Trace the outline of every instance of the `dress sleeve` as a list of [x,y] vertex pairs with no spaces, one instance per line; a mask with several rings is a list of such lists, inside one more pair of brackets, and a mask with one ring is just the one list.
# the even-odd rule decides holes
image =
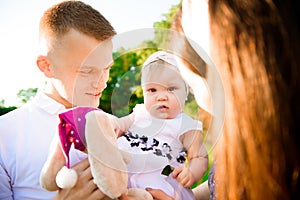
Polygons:
[[203,131],[203,126],[201,121],[192,119],[191,117],[185,114],[182,114],[182,120],[181,131],[180,131],[182,134],[192,130],[196,130]]
[[139,125],[144,123],[146,121],[150,120],[150,116],[144,104],[136,104],[136,105],[133,109],[134,117],[134,121],[135,125]]

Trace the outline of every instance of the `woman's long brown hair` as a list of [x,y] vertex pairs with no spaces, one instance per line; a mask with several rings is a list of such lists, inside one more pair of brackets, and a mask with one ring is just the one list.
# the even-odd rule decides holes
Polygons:
[[242,1],[238,0],[209,0],[209,10],[210,16],[213,60],[221,74],[224,85],[226,98],[226,113],[223,134],[216,153],[216,170],[215,174],[217,199],[292,199],[299,198],[299,174],[300,170],[299,163],[300,133],[298,121],[299,117],[299,97],[300,89],[299,85],[300,51],[299,29],[300,21],[296,14],[300,12],[298,1],[283,1],[261,0]]

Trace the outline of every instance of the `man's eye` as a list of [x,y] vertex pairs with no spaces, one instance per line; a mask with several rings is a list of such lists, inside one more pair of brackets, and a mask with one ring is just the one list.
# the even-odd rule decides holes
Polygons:
[[169,86],[168,91],[173,92],[171,91],[175,91],[176,88],[174,87],[170,87]]
[[92,69],[88,69],[86,70],[81,70],[80,73],[87,74],[91,73],[92,71]]

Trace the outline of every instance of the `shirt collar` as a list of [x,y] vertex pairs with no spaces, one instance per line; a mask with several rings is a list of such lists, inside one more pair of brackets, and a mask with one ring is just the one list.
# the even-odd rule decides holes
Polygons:
[[66,109],[65,106],[59,103],[45,94],[44,92],[38,92],[34,100],[34,102],[35,104],[46,112],[52,115],[55,114],[59,114],[61,111]]

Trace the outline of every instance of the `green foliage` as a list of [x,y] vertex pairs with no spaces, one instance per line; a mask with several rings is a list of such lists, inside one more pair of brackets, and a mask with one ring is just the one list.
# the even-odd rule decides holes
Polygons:
[[193,95],[190,92],[186,101],[185,106],[183,110],[183,112],[195,119],[196,119],[200,118],[198,116],[198,105],[195,100]]
[[171,27],[172,22],[180,6],[180,4],[174,6],[172,6],[169,11],[168,13],[162,15],[166,18],[162,20],[163,21],[155,22],[153,27],[155,28],[155,35],[154,40],[153,38],[154,43],[159,44],[160,47],[165,48],[167,45],[169,34],[168,36],[168,31]]
[[17,97],[21,100],[21,104],[22,102],[23,104],[30,100],[35,96],[37,92],[37,88],[29,88],[25,90],[23,89],[18,92]]
[[18,107],[14,106],[8,107],[0,106],[0,116],[5,114],[11,111],[16,109]]
[[5,103],[5,100],[4,99],[0,99],[0,107],[4,107]]
[[[21,103],[24,104],[28,101],[32,99],[36,94],[37,90],[37,88],[29,88],[25,90],[25,89],[20,90],[17,94],[17,96]],[[5,107],[5,102],[2,98],[0,101],[0,116],[5,114],[11,111],[16,109],[17,107],[18,106],[13,106]]]

